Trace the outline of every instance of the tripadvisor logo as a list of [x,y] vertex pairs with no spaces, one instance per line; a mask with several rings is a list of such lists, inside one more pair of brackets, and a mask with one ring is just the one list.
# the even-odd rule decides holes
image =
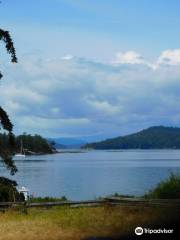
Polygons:
[[135,232],[136,235],[142,235],[143,233],[143,228],[141,227],[136,227]]
[[144,228],[144,229],[141,227],[136,227],[135,230],[135,234],[138,235],[142,235],[143,233],[146,234],[169,234],[173,233],[174,230],[172,229],[164,229],[166,228],[162,229],[156,229]]

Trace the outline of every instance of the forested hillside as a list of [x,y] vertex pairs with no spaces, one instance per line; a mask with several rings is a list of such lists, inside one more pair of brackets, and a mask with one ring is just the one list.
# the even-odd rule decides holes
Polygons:
[[155,126],[157,127],[152,127],[130,135],[109,139],[99,142],[92,143],[84,145],[83,148],[104,149],[169,149],[167,148],[174,149],[180,149],[180,128],[174,127]]

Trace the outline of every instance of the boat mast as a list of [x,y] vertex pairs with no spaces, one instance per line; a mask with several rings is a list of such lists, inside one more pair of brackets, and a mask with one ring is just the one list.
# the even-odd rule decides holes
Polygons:
[[21,141],[21,147],[20,152],[23,156],[24,153],[23,144],[22,138]]

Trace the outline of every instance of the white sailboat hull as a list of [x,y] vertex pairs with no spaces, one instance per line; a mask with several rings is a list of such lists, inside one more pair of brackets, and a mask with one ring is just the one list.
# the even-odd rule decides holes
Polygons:
[[25,158],[25,155],[23,154],[15,154],[15,157],[18,157]]
[[23,143],[21,139],[21,148],[19,153],[15,154],[15,157],[18,158],[25,158],[25,153],[23,147]]

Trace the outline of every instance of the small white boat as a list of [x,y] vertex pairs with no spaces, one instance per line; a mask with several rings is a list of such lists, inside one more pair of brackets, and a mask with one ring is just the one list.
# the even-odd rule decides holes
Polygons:
[[26,155],[24,154],[22,154],[18,153],[20,154],[15,154],[15,157],[20,157],[25,158]]
[[26,157],[23,147],[23,143],[21,139],[21,146],[20,153],[15,154],[15,157],[21,158],[25,158],[25,155]]

